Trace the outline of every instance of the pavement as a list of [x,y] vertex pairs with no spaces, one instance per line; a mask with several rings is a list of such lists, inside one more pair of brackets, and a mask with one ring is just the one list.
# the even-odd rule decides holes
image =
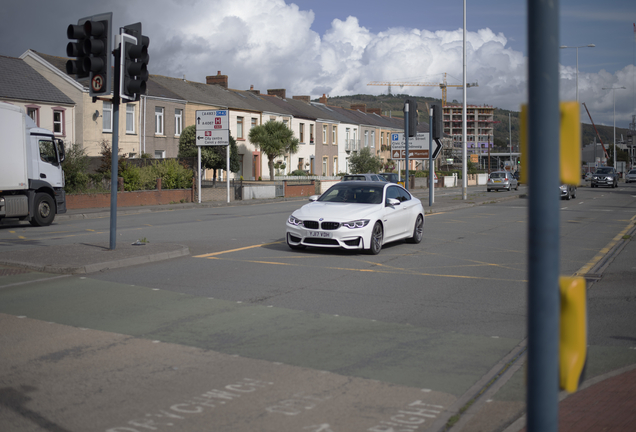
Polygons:
[[[86,274],[104,270],[153,262],[189,255],[188,247],[177,244],[118,244],[115,250],[110,250],[108,244],[79,243],[52,247],[31,248],[21,251],[0,252],[0,264],[57,274]],[[635,429],[636,421],[636,364],[586,381],[575,394],[560,393],[559,431],[631,431]],[[487,193],[483,187],[468,187],[466,200],[462,199],[463,192],[461,187],[436,189],[433,206],[429,206],[429,189],[415,189],[410,191],[417,197],[421,199],[427,214],[445,212],[509,200],[526,198],[526,187],[522,185],[518,191]],[[120,208],[117,215],[146,213],[158,211],[245,205],[253,205],[286,201],[298,201],[299,205],[305,200],[301,198],[278,198],[246,201],[192,203]],[[475,403],[465,417],[449,430],[463,432],[492,430],[480,419],[489,416],[486,403]],[[56,221],[110,217],[110,208],[69,210],[66,214],[58,215]],[[526,421],[523,415],[506,428],[505,432],[517,432],[525,429]],[[624,255],[636,256],[636,243],[626,242]],[[490,393],[497,390],[497,386],[493,385]],[[606,271],[611,271],[611,266],[605,266]],[[602,280],[594,283],[603,284]]]

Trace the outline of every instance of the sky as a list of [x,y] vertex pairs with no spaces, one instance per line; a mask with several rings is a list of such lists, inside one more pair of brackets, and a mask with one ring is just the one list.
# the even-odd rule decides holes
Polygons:
[[[399,0],[388,1],[366,0],[82,0],[0,0],[0,55],[18,57],[29,49],[53,55],[66,56],[66,28],[81,18],[112,11],[114,32],[124,25],[141,22],[144,34],[150,37],[150,73],[204,82],[207,75],[228,74],[230,88],[246,90],[251,86],[263,92],[273,88],[286,88],[287,95],[342,96],[357,94],[386,94],[388,88],[366,85],[372,81],[441,83],[446,72],[448,84],[461,85],[462,78],[463,1]],[[628,128],[636,109],[635,71],[636,39],[636,2],[632,0],[560,0],[559,45],[580,46],[595,44],[594,48],[560,49],[560,100],[576,100],[576,54],[578,50],[579,101],[585,102],[596,124]],[[527,4],[524,0],[467,0],[467,83],[477,82],[478,86],[467,89],[467,103],[492,106],[517,111],[527,99]],[[441,98],[441,90],[434,86],[391,87],[392,93]],[[462,101],[462,90],[448,88],[448,101]],[[586,113],[582,110],[582,122],[590,123]],[[618,90],[602,90],[610,87],[626,87]]]

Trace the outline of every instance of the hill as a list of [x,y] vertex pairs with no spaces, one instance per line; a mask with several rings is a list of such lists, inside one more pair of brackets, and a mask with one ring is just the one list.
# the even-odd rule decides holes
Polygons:
[[[351,104],[366,104],[367,108],[379,108],[384,115],[403,119],[403,107],[405,98],[414,96],[403,94],[396,95],[357,95],[332,97],[328,98],[328,105],[350,108]],[[500,109],[495,107],[494,118],[496,122],[494,126],[494,142],[496,147],[507,148],[509,135],[509,114],[510,118],[512,141],[516,152],[519,140],[519,112]],[[418,103],[419,111],[419,121],[428,123],[429,119],[428,111],[425,107],[436,103],[441,105],[441,99],[425,97],[415,97]],[[584,120],[589,120],[584,110],[582,114],[587,117],[581,118],[582,128],[582,145],[593,143],[596,134],[592,125]],[[596,125],[603,144],[612,144],[614,131],[612,126],[604,126]],[[627,138],[628,129],[616,128],[617,143],[621,138],[621,134]],[[453,104],[458,102],[454,100]]]

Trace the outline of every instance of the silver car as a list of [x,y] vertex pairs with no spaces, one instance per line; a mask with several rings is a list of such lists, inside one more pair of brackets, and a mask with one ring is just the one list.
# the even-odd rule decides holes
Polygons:
[[573,198],[576,198],[576,192],[577,188],[573,185],[563,184],[560,187],[560,193],[561,199],[564,199],[569,200]]
[[635,182],[636,182],[636,169],[632,169],[626,174],[625,181],[626,183]]
[[378,174],[366,173],[368,174],[354,174],[346,175],[343,177],[343,181],[380,181],[387,182],[387,180],[382,176]]
[[497,171],[491,173],[488,179],[487,184],[487,192],[490,192],[492,190],[505,190],[509,191],[512,189],[518,190],[518,182],[510,172],[504,171]]

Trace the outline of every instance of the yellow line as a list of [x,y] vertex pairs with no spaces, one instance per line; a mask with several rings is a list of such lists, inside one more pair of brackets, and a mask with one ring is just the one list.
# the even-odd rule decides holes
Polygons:
[[257,248],[269,245],[278,244],[283,242],[281,241],[277,241],[279,242],[275,242],[264,244],[254,245],[235,249],[206,254],[195,256],[193,257],[196,258],[206,258],[223,254],[235,252]]
[[636,215],[630,219],[630,223],[617,235],[602,249],[600,250],[592,260],[578,270],[575,274],[578,275],[583,275],[588,273],[590,269],[596,265],[616,244],[633,226],[633,222],[636,218]]

